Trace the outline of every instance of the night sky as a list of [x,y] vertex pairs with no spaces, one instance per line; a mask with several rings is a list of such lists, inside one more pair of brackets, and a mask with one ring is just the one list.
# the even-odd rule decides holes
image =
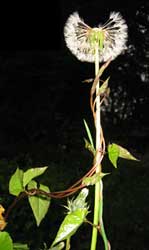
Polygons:
[[[47,140],[51,143],[57,142],[60,143],[64,134],[68,127],[73,126],[82,126],[82,118],[90,113],[88,100],[89,86],[84,87],[81,83],[85,78],[89,77],[94,73],[93,65],[86,63],[80,63],[70,52],[66,47],[63,36],[63,28],[66,20],[72,12],[77,11],[87,24],[93,26],[107,19],[110,11],[120,11],[128,23],[130,42],[140,42],[139,38],[133,32],[136,22],[136,14],[138,7],[144,2],[138,0],[131,4],[127,1],[88,1],[78,0],[76,1],[63,0],[53,2],[49,4],[37,4],[33,5],[25,4],[11,5],[2,7],[0,18],[1,23],[0,54],[0,70],[1,106],[0,113],[1,117],[0,134],[0,150],[2,156],[7,156],[7,153],[15,148],[13,145],[25,143],[27,145],[43,138],[45,144]],[[126,110],[128,117],[124,124],[131,128],[133,123],[135,130],[145,125],[146,132],[148,124],[145,112],[148,100],[141,102],[141,98],[146,99],[145,95],[148,88],[146,84],[139,85],[139,77],[131,72],[137,73],[142,66],[139,66],[139,61],[134,53],[134,57],[128,58],[132,69],[127,65],[123,71],[117,72],[122,81],[125,89],[128,93],[128,98],[138,99],[140,103],[135,105],[135,111],[129,120],[131,101]],[[113,62],[108,72],[113,74],[113,82],[115,89],[119,80],[116,74],[116,67],[124,67],[124,57],[121,56]],[[138,84],[134,88],[130,81],[134,83],[138,80]],[[139,48],[135,53],[139,55]],[[57,127],[61,125],[61,130]],[[115,118],[118,119],[116,113]],[[18,152],[14,150],[14,154]],[[142,123],[138,125],[141,120]]]
[[85,21],[89,20],[90,24],[94,25],[99,22],[108,15],[110,11],[121,11],[123,15],[129,18],[134,16],[138,6],[145,1],[138,0],[134,2],[122,1],[111,1],[107,0],[103,2],[104,1],[74,0],[76,1],[62,0],[56,0],[51,3],[37,4],[21,4],[15,5],[11,4],[8,6],[3,4],[1,7],[0,19],[1,23],[1,50],[6,49],[12,49],[16,50],[23,49],[28,49],[32,50],[37,49],[46,50],[57,49],[61,48],[61,39],[63,35],[63,27],[66,20],[71,13],[75,11],[79,11],[80,15],[85,19]]

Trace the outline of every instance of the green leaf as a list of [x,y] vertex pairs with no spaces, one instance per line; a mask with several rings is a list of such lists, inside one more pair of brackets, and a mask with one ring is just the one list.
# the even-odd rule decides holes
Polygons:
[[[45,196],[46,195],[41,195],[39,196],[29,196],[28,199],[33,212],[34,216],[35,217],[37,226],[39,226],[41,222],[45,216],[48,211],[48,207],[49,209],[51,199],[50,198]],[[35,181],[31,181],[28,185],[28,190],[32,189],[37,188],[37,183]],[[47,186],[40,184],[39,189],[44,191],[46,192],[50,192],[49,188]]]
[[24,191],[23,184],[23,170],[22,170],[18,168],[17,168],[15,172],[11,177],[10,181],[9,182],[9,190],[10,194],[17,196],[22,192]]
[[66,216],[61,224],[55,239],[51,246],[53,246],[59,242],[71,237],[74,234],[84,221],[88,212],[88,209],[86,208],[83,209],[81,208],[67,215]]
[[115,168],[117,168],[117,162],[119,155],[119,149],[118,145],[113,143],[114,144],[109,144],[108,147],[108,155],[109,159]]
[[100,181],[100,179],[109,174],[110,173],[104,173],[100,172],[102,173],[95,173],[93,176],[84,178],[83,182],[81,183],[84,184],[87,186],[91,185],[95,185],[96,183]]
[[93,149],[95,150],[95,149],[92,137],[90,130],[86,121],[84,120],[86,119],[83,119],[85,127],[89,140],[90,143]]
[[84,138],[85,144],[85,148],[88,149],[95,157],[96,151],[92,145],[90,144],[88,140]]
[[15,243],[13,243],[13,250],[29,250],[29,246],[28,248],[27,244]]
[[13,250],[13,243],[11,238],[9,234],[7,233],[9,232],[0,232],[0,250]]
[[63,249],[65,245],[64,242],[60,242],[58,245],[47,250],[59,250]]
[[117,145],[119,148],[119,157],[130,160],[140,161],[132,155],[128,150],[118,145]]
[[56,244],[60,241],[64,240],[71,237],[76,231],[81,224],[83,223],[85,218],[88,213],[88,207],[86,201],[85,201],[87,196],[89,192],[87,188],[83,188],[78,195],[75,200],[68,200],[68,207],[66,207],[69,211],[67,215],[64,219],[60,227],[56,237],[52,245],[52,246]]
[[111,144],[109,144],[108,147],[108,155],[110,160],[115,167],[117,167],[117,163],[118,157],[124,158],[125,159],[138,161],[138,159],[136,158],[126,149],[117,144],[113,143]]
[[47,165],[46,167],[34,168],[32,168],[28,170],[24,173],[23,180],[23,187],[24,187],[34,178],[38,176],[39,176],[44,173],[47,168]]

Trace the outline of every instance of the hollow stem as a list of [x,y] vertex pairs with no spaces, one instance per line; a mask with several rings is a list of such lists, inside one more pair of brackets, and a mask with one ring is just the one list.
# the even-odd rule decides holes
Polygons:
[[[96,129],[96,161],[97,165],[96,168],[96,173],[102,172],[101,171],[101,164],[97,163],[99,162],[101,145],[100,131],[101,127],[100,107],[100,95],[98,95],[99,89],[99,80],[96,86],[96,117],[95,121]],[[98,225],[99,224],[99,220],[100,196],[100,181],[95,184],[95,189],[94,208],[94,214],[93,223],[94,225]],[[97,235],[98,231],[96,227],[93,227],[92,232],[91,248],[89,249],[94,250],[96,249],[97,239]],[[98,47],[96,47],[95,58],[95,78],[98,73],[99,69],[99,60]]]

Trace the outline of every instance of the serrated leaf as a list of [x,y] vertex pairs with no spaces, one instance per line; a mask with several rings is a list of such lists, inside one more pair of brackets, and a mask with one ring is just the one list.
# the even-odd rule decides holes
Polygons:
[[104,173],[100,172],[102,173],[95,173],[93,176],[84,178],[83,182],[81,183],[83,184],[87,185],[85,186],[94,185],[102,179],[100,178],[102,178],[110,173]]
[[83,208],[85,209],[79,209],[67,215],[66,216],[61,224],[55,239],[51,246],[53,246],[59,242],[71,237],[74,234],[84,221],[88,212],[87,208]]
[[10,181],[9,182],[9,193],[13,195],[17,196],[22,192],[24,191],[23,182],[23,170],[22,170],[18,168],[17,168],[15,172],[11,177]]
[[9,234],[7,233],[9,232],[0,232],[0,250],[13,250],[13,243],[11,238]]
[[59,250],[63,249],[65,245],[64,242],[60,242],[58,245],[47,250]]
[[[46,195],[42,195],[38,196],[29,196],[28,199],[33,212],[34,216],[35,217],[37,226],[39,226],[41,222],[45,216],[48,211],[48,209],[50,205],[50,198],[45,196]],[[32,180],[28,185],[28,190],[32,189],[37,188],[37,182]],[[44,191],[46,192],[50,192],[49,188],[47,186],[40,184],[39,187],[39,189]]]
[[139,161],[139,160],[132,155],[128,150],[118,145],[119,149],[119,157],[130,160]]
[[89,141],[93,149],[95,150],[95,149],[92,137],[90,130],[86,121],[85,122],[85,118],[84,121],[83,119],[85,127],[89,140]]
[[32,168],[26,171],[23,176],[23,187],[24,187],[34,178],[41,175],[46,171],[47,167],[46,165],[46,167]]
[[85,148],[87,149],[95,156],[96,151],[94,147],[90,144],[88,140],[84,138],[85,144]]
[[118,145],[113,143],[114,144],[109,144],[108,147],[108,155],[109,159],[115,168],[117,168],[117,162],[119,155],[119,149]]

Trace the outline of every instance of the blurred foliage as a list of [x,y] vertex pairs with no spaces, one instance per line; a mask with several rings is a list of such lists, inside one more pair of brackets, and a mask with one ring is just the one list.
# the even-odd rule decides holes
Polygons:
[[[147,176],[149,175],[148,160],[148,152],[141,160],[141,162],[134,162],[123,160],[119,160],[118,165],[118,169],[114,170],[106,157],[103,163],[103,167],[104,171],[112,173],[104,178],[104,214],[105,226],[107,229],[108,236],[114,249],[124,249],[122,250],[130,249],[141,250],[139,249],[147,250],[148,244],[148,237],[149,229],[147,221],[148,221],[148,210],[149,202],[148,195],[149,189]],[[30,208],[26,200],[23,200],[17,204],[9,216],[8,221],[7,231],[9,231],[14,240],[30,244],[31,249],[40,249],[45,241],[49,247],[54,238],[61,222],[66,212],[62,205],[66,205],[66,199],[62,200],[52,200],[50,209],[45,219],[41,224],[39,228],[37,228]],[[69,182],[74,183],[74,177],[78,171],[78,167],[74,167],[73,163],[67,162],[61,166],[54,163],[49,164],[48,174],[40,177],[44,183],[49,185],[54,190],[62,190],[69,186]],[[72,249],[82,249],[87,250],[90,237],[89,233],[91,229],[89,225],[84,225],[72,239]],[[6,189],[6,179],[1,178],[1,186],[4,187],[1,193],[4,194],[2,202],[6,208],[10,205],[13,199],[8,193]],[[6,173],[11,165],[12,162],[8,162],[8,169],[5,161],[5,169],[1,167],[1,176],[6,176]],[[92,210],[93,206],[91,197],[95,191],[91,187],[90,194],[88,203],[90,204],[90,210]],[[89,165],[86,161],[83,166],[89,167]],[[89,214],[89,218],[91,219],[92,214]],[[81,161],[78,157],[76,158]],[[80,173],[78,173],[78,178]]]

